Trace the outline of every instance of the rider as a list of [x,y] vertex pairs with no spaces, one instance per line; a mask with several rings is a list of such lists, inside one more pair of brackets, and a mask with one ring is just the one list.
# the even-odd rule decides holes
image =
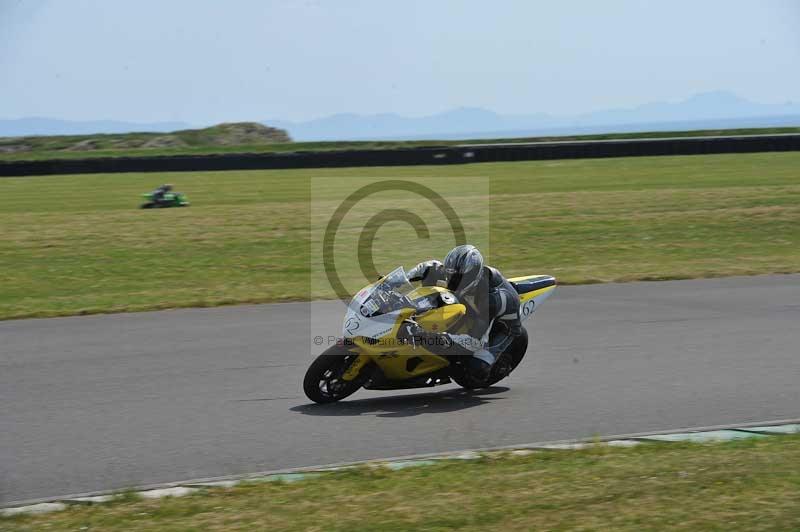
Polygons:
[[497,357],[523,332],[519,314],[519,296],[511,284],[498,270],[484,265],[484,260],[478,249],[471,245],[460,245],[449,252],[443,263],[436,260],[430,260],[420,263],[409,271],[408,276],[410,281],[422,281],[423,285],[434,285],[440,280],[446,281],[448,287],[467,308],[468,329],[466,334],[436,333],[427,332],[417,326],[409,326],[407,334],[416,339],[445,346],[448,354],[469,356],[466,365],[474,385],[478,387],[486,382]]
[[172,191],[173,188],[171,184],[163,184],[152,192],[152,200],[155,204],[163,201],[165,196],[168,192]]

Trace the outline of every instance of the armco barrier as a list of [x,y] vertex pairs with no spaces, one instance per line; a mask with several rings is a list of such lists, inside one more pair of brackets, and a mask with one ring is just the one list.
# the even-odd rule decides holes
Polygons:
[[467,145],[403,149],[355,150],[258,154],[237,154],[100,158],[0,162],[1,177],[66,174],[133,172],[213,171],[228,170],[281,169],[341,167],[458,164],[485,162],[674,155],[742,153],[782,151],[800,151],[800,134],[784,134],[725,137],[702,137],[589,141],[571,141],[485,145]]

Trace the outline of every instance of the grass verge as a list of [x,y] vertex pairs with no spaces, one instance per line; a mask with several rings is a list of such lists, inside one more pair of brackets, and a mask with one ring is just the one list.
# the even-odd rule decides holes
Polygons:
[[[311,289],[311,179],[317,196],[344,194],[366,180],[413,178],[452,190],[454,204],[467,206],[482,193],[459,186],[465,177],[485,179],[489,184],[490,228],[489,262],[508,275],[552,273],[564,284],[800,272],[800,152],[669,157],[517,162],[451,166],[150,174],[108,174],[0,179],[0,319],[51,316],[331,297],[333,293]],[[188,194],[194,206],[186,209],[137,210],[139,194],[166,180]],[[413,264],[431,255],[414,247],[417,238],[408,226],[398,224],[381,233],[384,242],[404,238],[413,240],[380,257],[379,268]],[[353,278],[361,273],[352,268],[345,273]]]
[[795,530],[800,528],[800,465],[800,436],[787,436],[714,444],[652,444],[622,449],[602,446],[580,451],[548,451],[521,457],[485,458],[472,462],[459,461],[394,472],[365,468],[292,484],[251,484],[192,495],[185,498],[154,501],[127,499],[107,505],[71,508],[66,511],[38,517],[18,517],[0,520],[0,530],[136,530],[140,531],[327,530],[331,531],[404,530],[637,530]]

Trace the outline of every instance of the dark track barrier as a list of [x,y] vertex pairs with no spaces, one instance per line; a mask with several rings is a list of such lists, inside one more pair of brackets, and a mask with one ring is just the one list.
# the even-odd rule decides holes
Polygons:
[[536,160],[647,156],[800,151],[800,134],[727,137],[700,137],[657,139],[637,139],[594,141],[568,141],[521,144],[471,145],[401,149],[328,151],[280,153],[130,157],[0,162],[0,177],[64,174],[241,170],[426,165]]

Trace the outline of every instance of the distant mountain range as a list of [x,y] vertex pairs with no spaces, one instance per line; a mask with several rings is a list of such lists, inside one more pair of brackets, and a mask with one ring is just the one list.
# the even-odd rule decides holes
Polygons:
[[[508,137],[614,132],[795,126],[800,126],[800,104],[789,102],[782,104],[758,104],[724,91],[700,93],[678,103],[658,102],[627,109],[614,109],[563,117],[546,113],[504,115],[480,108],[461,108],[423,117],[405,117],[394,114],[362,115],[348,113],[302,122],[278,120],[263,120],[262,124],[287,130],[295,141],[397,139],[442,139]],[[0,136],[88,134],[95,133],[120,133],[138,131],[165,132],[194,127],[189,124],[177,122],[137,123],[114,121],[84,121],[78,122],[41,118],[25,118],[14,120],[0,120]]]
[[412,139],[443,139],[504,137],[612,132],[755,127],[800,126],[800,104],[760,104],[751,102],[728,92],[716,91],[696,95],[677,103],[662,102],[645,104],[634,108],[607,110],[571,116],[560,116],[541,113],[526,115],[504,115],[478,108],[460,108],[429,116],[412,118],[391,114],[368,115],[340,114],[305,122],[270,120],[263,122],[272,126],[288,130],[294,139],[300,141],[323,140]]

